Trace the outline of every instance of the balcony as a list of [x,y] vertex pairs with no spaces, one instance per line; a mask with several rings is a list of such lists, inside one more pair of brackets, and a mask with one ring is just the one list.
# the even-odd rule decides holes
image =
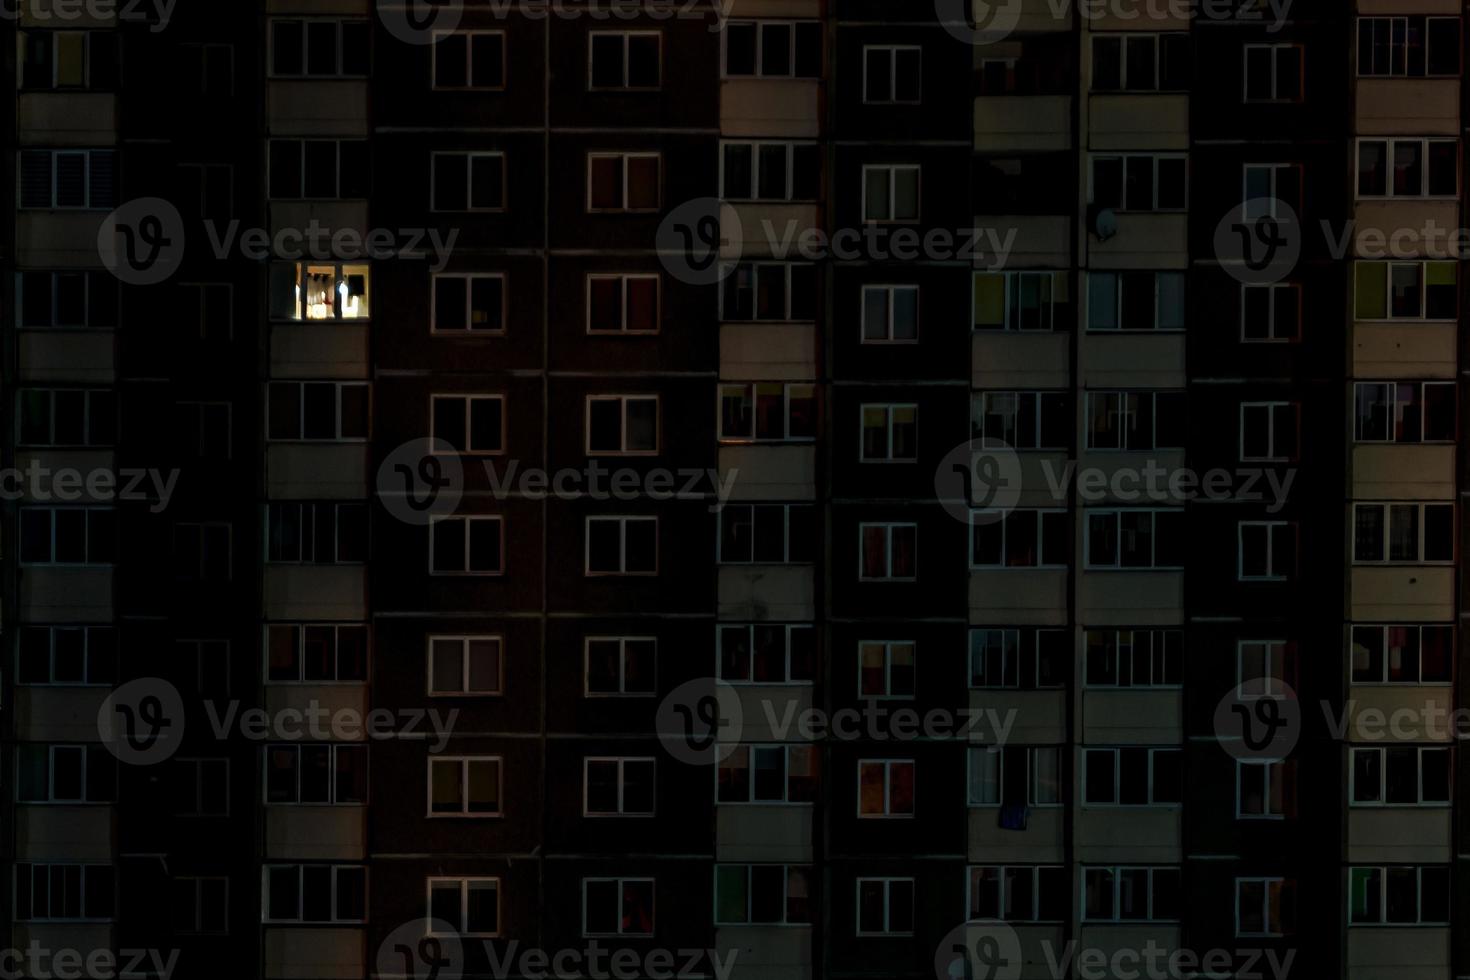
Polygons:
[[1355,864],[1401,863],[1406,864],[1449,864],[1453,859],[1452,809],[1445,806],[1432,808],[1414,807],[1349,807],[1348,812],[1348,861]]
[[1008,569],[979,569],[970,571],[969,592],[970,623],[978,625],[997,623],[1062,626],[1067,624],[1067,587],[1069,574],[1067,569]]
[[19,570],[19,617],[22,622],[88,623],[107,622],[113,619],[113,583],[114,569],[110,566],[25,566]]
[[812,445],[795,445],[777,446],[749,445],[720,447],[718,462],[722,484],[731,484],[731,499],[739,501],[760,500],[798,501],[815,499],[816,448]]
[[1152,150],[1187,150],[1189,146],[1189,97],[1185,95],[1163,94],[1110,94],[1090,95],[1088,124],[1090,149],[1139,151]]
[[1460,78],[1379,78],[1357,78],[1355,128],[1357,135],[1457,135],[1460,128]]
[[812,976],[813,950],[812,929],[783,926],[717,926],[716,948],[721,958],[729,957],[731,961],[730,980],[809,980]]
[[1182,859],[1182,810],[1178,808],[1146,807],[1082,807],[1077,809],[1075,825],[1076,861],[1094,864],[1178,864]]
[[[801,258],[797,249],[809,231],[821,231],[820,207],[814,203],[734,202],[721,205],[722,229],[722,256],[733,259],[743,258],[748,260],[766,258],[793,260]],[[778,254],[783,247],[791,250],[788,254]],[[732,236],[731,232],[738,228],[739,236]]]
[[330,445],[287,443],[273,443],[266,448],[266,489],[268,498],[282,500],[346,500],[364,499],[368,492],[368,446],[362,442]]
[[1073,147],[1072,97],[1060,95],[998,95],[976,97],[974,110],[975,150],[984,153],[1051,151],[1066,151]]
[[972,333],[972,385],[977,389],[1058,389],[1071,387],[1070,352],[1071,333],[1065,331],[1035,332],[980,330]]
[[309,80],[273,79],[267,82],[267,123],[269,134],[276,135],[326,137],[366,137],[369,132],[369,94],[368,81],[364,79],[315,79]]
[[291,861],[360,861],[366,856],[366,808],[359,806],[275,806],[265,806],[266,825],[264,850],[266,860]]
[[820,101],[821,82],[816,79],[733,78],[722,81],[720,128],[724,137],[814,138],[819,135],[821,118]]
[[369,327],[365,320],[328,321],[314,320],[272,325],[271,331],[271,377],[279,379],[293,378],[306,379],[365,379],[369,377]]
[[1132,570],[1128,571],[1086,570],[1080,574],[1080,590],[1081,622],[1099,626],[1176,626],[1183,618],[1183,571]]
[[1176,690],[1132,690],[1088,689],[1082,694],[1082,742],[1091,744],[1178,745],[1183,741],[1183,692]]
[[753,381],[810,381],[817,376],[815,337],[815,324],[780,324],[736,322],[723,324],[720,329],[720,377],[724,380]]
[[[1060,690],[1033,690],[977,689],[970,691],[969,707],[976,712],[996,712],[998,717],[1012,717],[1015,722],[1007,736],[1008,741],[1015,744],[1062,744],[1068,741],[1066,726],[1066,710],[1067,692]],[[981,742],[989,739],[989,725],[972,734],[971,742]]]
[[1408,500],[1452,500],[1455,495],[1455,469],[1456,447],[1452,445],[1359,444],[1352,448],[1352,496],[1357,499]]
[[973,863],[997,864],[1056,863],[1067,861],[1064,843],[1065,809],[1061,807],[1031,807],[1026,828],[1022,830],[1005,829],[999,825],[1000,808],[994,807],[971,807],[969,811],[968,844],[968,860]]
[[1181,389],[1186,385],[1185,363],[1186,331],[1085,331],[1080,338],[1080,385],[1087,389],[1136,388]]
[[1353,327],[1353,375],[1359,378],[1390,379],[1452,379],[1456,377],[1457,353],[1457,324],[1450,322],[1388,322],[1368,321],[1355,323]]
[[117,138],[117,99],[112,93],[63,92],[25,92],[18,96],[17,132],[19,144],[55,147],[73,146],[96,147],[115,145]]
[[1351,570],[1351,619],[1366,622],[1442,622],[1455,619],[1455,568],[1448,566],[1353,566]]
[[16,714],[16,739],[29,742],[73,742],[95,740],[98,734],[98,715],[104,701],[110,692],[110,687],[54,686],[23,686],[13,688],[13,701]]
[[51,330],[18,330],[18,373],[21,381],[36,382],[65,381],[75,383],[107,385],[116,380],[114,332],[110,330],[51,329]]
[[1399,927],[1349,927],[1347,931],[1346,980],[1441,980],[1452,975],[1450,928]]
[[1099,269],[1182,269],[1188,266],[1187,216],[1179,213],[1136,213],[1118,212],[1117,217],[1117,233],[1104,242],[1089,234],[1088,241],[1088,265]]
[[101,210],[23,210],[17,212],[15,218],[16,248],[16,262],[19,266],[35,268],[95,268],[98,263],[98,241],[102,223],[108,212]]
[[812,861],[814,856],[812,832],[813,807],[794,805],[739,805],[716,805],[716,860],[720,862],[782,862],[803,863]]
[[268,926],[264,928],[264,968],[266,977],[276,980],[349,980],[363,976],[367,971],[365,934],[363,927],[298,927],[275,928]]
[[267,565],[264,577],[264,610],[266,619],[286,621],[362,621],[366,619],[366,568],[361,565]]
[[760,565],[721,565],[718,572],[718,618],[733,621],[809,622],[815,618],[815,576],[812,566]]
[[[796,725],[803,714],[810,711],[813,705],[813,689],[811,685],[743,684],[732,687],[741,705],[743,723],[740,736],[741,743],[768,742],[785,742],[796,736]],[[788,718],[793,726],[790,731],[777,730]]]

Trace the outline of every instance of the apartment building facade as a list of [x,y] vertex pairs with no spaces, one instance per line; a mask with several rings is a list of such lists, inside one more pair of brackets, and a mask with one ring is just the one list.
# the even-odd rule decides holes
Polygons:
[[[1363,0],[1217,8],[1011,2],[978,26],[955,5],[856,0],[434,5],[328,0],[108,9],[34,0],[4,22],[15,41],[7,291],[5,487],[4,645],[6,948],[178,952],[167,973],[297,977],[536,975],[537,950],[591,976],[593,951],[628,950],[636,977],[674,968],[742,976],[1084,976],[1172,953],[1178,973],[1462,976],[1459,739],[1460,271],[1441,231],[1462,228],[1463,9],[1453,0]],[[1285,718],[1283,741],[1259,748],[1254,725]]]

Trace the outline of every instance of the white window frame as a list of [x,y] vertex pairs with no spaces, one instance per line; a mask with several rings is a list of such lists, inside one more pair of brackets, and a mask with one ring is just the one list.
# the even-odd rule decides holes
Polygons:
[[[1083,533],[1084,569],[1104,571],[1183,571],[1184,565],[1159,564],[1158,550],[1158,528],[1157,519],[1159,514],[1183,513],[1177,509],[1167,508],[1132,508],[1100,507],[1083,509],[1082,513],[1084,520]],[[1153,518],[1150,539],[1153,549],[1151,564],[1145,565],[1123,565],[1122,560],[1121,534],[1115,535],[1120,542],[1118,563],[1112,564],[1098,564],[1094,562],[1090,553],[1091,539],[1091,522],[1094,517],[1112,516],[1116,529],[1124,513],[1150,514]]]
[[[588,394],[584,401],[584,446],[586,455],[602,457],[612,456],[643,457],[657,456],[661,452],[662,407],[660,394]],[[597,448],[592,447],[592,412],[594,403],[614,403],[620,404],[620,449]],[[629,431],[628,408],[630,402],[652,402],[654,406],[654,446],[650,449],[639,449],[629,448]]]
[[[815,678],[799,679],[793,678],[793,638],[797,630],[811,632],[813,646],[816,641],[814,625],[806,623],[762,623],[718,622],[715,628],[716,673],[720,681],[731,686],[792,686],[809,687],[815,684]],[[784,679],[780,681],[754,680],[754,661],[755,639],[754,632],[757,627],[782,628],[784,636]],[[723,642],[726,632],[733,629],[743,629],[746,634],[748,648],[751,652],[749,674],[743,678],[728,677],[723,675]]]
[[[662,313],[662,277],[656,273],[590,273],[586,275],[584,331],[587,336],[604,337],[637,336],[653,336],[661,333]],[[619,283],[620,304],[619,315],[620,326],[618,330],[593,329],[593,293],[592,284],[600,281],[615,281]],[[632,329],[628,323],[628,304],[629,284],[634,281],[652,281],[654,285],[655,304],[654,315],[654,330]]]
[[[1302,104],[1307,100],[1306,89],[1307,72],[1306,67],[1306,48],[1301,43],[1247,43],[1242,46],[1242,104]],[[1271,64],[1272,69],[1270,89],[1272,93],[1271,97],[1263,99],[1254,99],[1250,97],[1250,52],[1257,49],[1264,49],[1272,51]],[[1279,51],[1293,49],[1299,51],[1298,62],[1300,74],[1298,81],[1298,97],[1294,99],[1283,98],[1279,95],[1281,66],[1279,62]]]
[[[857,646],[857,697],[864,701],[913,700],[917,697],[917,641],[910,640],[859,640]],[[864,669],[864,655],[869,648],[881,648],[883,660],[883,692],[878,694],[865,693],[862,688]],[[893,688],[894,649],[907,647],[913,660],[914,689],[906,693],[894,693]]]
[[[1457,262],[1442,260],[1391,259],[1387,260],[1355,260],[1353,271],[1353,315],[1356,320],[1375,323],[1441,323],[1456,322],[1456,317],[1430,317],[1427,303],[1428,277],[1428,266],[1433,265],[1448,266],[1455,270],[1457,296],[1461,283]],[[1418,314],[1411,316],[1398,316],[1394,314],[1392,302],[1392,271],[1395,266],[1419,266]],[[1357,284],[1359,272],[1364,266],[1381,270],[1384,284],[1385,317],[1366,317],[1357,308]]]
[[[502,272],[472,273],[462,272],[431,273],[430,296],[430,334],[455,337],[504,336],[508,331],[508,306],[507,275]],[[473,315],[473,284],[475,280],[500,280],[500,329],[478,328],[472,326],[467,319]],[[466,324],[461,327],[445,327],[440,324],[437,306],[437,284],[442,280],[461,280],[464,286]]]
[[[505,764],[503,756],[495,755],[461,756],[457,755],[428,755],[426,770],[426,819],[493,819],[505,816]],[[497,777],[497,809],[493,811],[470,811],[469,804],[470,768],[475,763],[494,764]],[[458,812],[434,811],[434,772],[435,766],[453,764],[459,766],[460,808]]]
[[[1349,928],[1378,928],[1385,927],[1412,928],[1426,926],[1449,926],[1449,922],[1423,919],[1424,893],[1424,871],[1428,869],[1438,869],[1445,866],[1437,864],[1374,864],[1370,865],[1350,864],[1348,868],[1347,908],[1346,921]],[[1416,914],[1413,922],[1390,922],[1387,915],[1389,892],[1388,872],[1392,869],[1412,868],[1415,872],[1416,894]],[[1357,922],[1352,921],[1352,873],[1359,870],[1378,871],[1380,899],[1376,917],[1373,921]],[[1454,884],[1453,873],[1451,870],[1449,881],[1451,893],[1447,900],[1453,908],[1454,897],[1453,890]]]
[[[879,345],[894,344],[911,345],[919,343],[920,309],[921,294],[919,285],[899,284],[863,284],[860,294],[860,325],[859,340],[860,344]],[[900,338],[895,336],[897,298],[900,293],[912,294],[914,298],[913,306],[916,312],[913,338]],[[868,307],[867,300],[870,293],[883,293],[886,298],[886,311],[883,338],[869,338]]]
[[[855,880],[855,935],[859,937],[871,936],[902,937],[915,935],[914,929],[896,930],[892,929],[893,915],[893,884],[898,883],[907,883],[910,889],[911,904],[917,897],[916,879],[909,877],[889,877],[861,876]],[[862,930],[862,886],[866,883],[883,883],[883,930],[878,932],[870,932]],[[911,906],[909,916],[917,927],[917,910]]]
[[[971,332],[983,330],[1004,333],[1048,333],[1069,330],[1071,325],[1064,322],[1058,327],[1056,314],[1058,303],[1058,282],[1066,283],[1066,273],[1055,270],[996,270],[973,272],[971,280]],[[1035,329],[1011,326],[1012,316],[1018,314],[1017,300],[1018,296],[1017,280],[1023,277],[1043,277],[1051,279],[1047,301],[1043,305],[1047,326]],[[1004,325],[998,330],[976,326],[975,320],[978,304],[979,285],[983,277],[1002,277],[1004,285]]]
[[[431,151],[429,174],[429,212],[439,214],[478,213],[505,213],[508,209],[508,195],[509,173],[507,162],[507,154],[503,151]],[[437,206],[437,168],[436,161],[440,157],[456,157],[462,159],[464,166],[465,194],[465,207],[461,209],[442,209]],[[499,158],[501,162],[501,184],[499,196],[500,204],[496,207],[478,207],[474,206],[473,163],[474,158]]]
[[[1292,655],[1292,645],[1290,641],[1280,638],[1266,637],[1262,638],[1241,638],[1236,641],[1236,685],[1233,695],[1237,700],[1245,701],[1282,699],[1286,696],[1285,690],[1276,690],[1277,682],[1284,685],[1288,683],[1289,660]],[[1264,673],[1254,677],[1247,675],[1247,649],[1260,647],[1259,655],[1264,665]],[[1265,682],[1263,686],[1258,686],[1256,682]]]
[[[659,575],[660,557],[660,535],[659,520],[657,516],[635,515],[589,515],[584,518],[584,577],[654,577]],[[591,524],[616,521],[620,526],[618,571],[593,571],[591,559]],[[628,558],[627,547],[627,525],[634,522],[652,523],[654,527],[654,568],[649,571],[627,571]]]
[[[719,423],[718,439],[721,443],[774,445],[788,443],[804,444],[816,442],[816,435],[791,435],[791,406],[793,390],[810,389],[814,403],[818,394],[816,382],[726,382],[718,385],[716,410]],[[756,412],[760,386],[782,384],[782,405],[783,434],[778,437],[763,437],[758,434]],[[736,389],[743,389],[751,406],[751,428],[748,434],[732,434],[723,430],[724,419],[723,404],[726,393]]]
[[[497,29],[457,29],[450,31],[432,30],[430,47],[431,55],[430,87],[432,91],[451,92],[501,91],[506,89],[509,56],[506,31]],[[441,56],[440,44],[443,39],[456,36],[466,37],[465,61],[465,76],[469,83],[462,86],[442,86],[437,82],[439,60]],[[480,84],[474,73],[474,39],[478,37],[499,37],[501,52],[501,76],[496,84]]]
[[[291,742],[273,741],[262,745],[261,790],[263,805],[270,807],[366,807],[371,800],[370,789],[366,784],[370,773],[367,742]],[[302,755],[303,749],[324,749],[328,749],[327,793],[329,798],[324,801],[302,801],[302,782],[305,771]],[[363,800],[337,800],[339,761],[339,755],[344,751],[359,753],[365,777]],[[269,760],[271,753],[276,751],[290,751],[294,757],[295,789],[291,800],[274,801],[269,798],[272,769]]]
[[[865,582],[917,582],[919,563],[919,525],[915,522],[861,522],[858,526],[858,580]],[[864,573],[864,532],[870,528],[882,528],[885,532],[884,539],[885,559],[884,564],[888,573],[880,577],[869,578]],[[913,555],[914,575],[900,576],[893,574],[894,566],[893,562],[894,552],[893,543],[894,533],[902,529],[912,529],[914,538]]]
[[[471,937],[498,938],[501,933],[503,914],[501,898],[502,879],[497,876],[442,876],[432,875],[425,878],[426,913],[424,920],[425,935],[429,937]],[[469,894],[473,885],[491,885],[496,896],[496,926],[493,932],[468,931]],[[450,924],[453,928],[448,934],[434,931],[433,902],[433,891],[436,884],[457,884],[460,898],[460,922]]]
[[[428,697],[499,697],[505,693],[505,638],[503,634],[448,634],[432,633],[427,637],[426,654],[426,692]],[[434,659],[436,643],[460,643],[462,688],[454,691],[434,690]],[[492,690],[474,690],[470,689],[471,668],[469,652],[471,643],[493,642],[496,646],[497,676],[496,688]]]
[[[1378,686],[1399,687],[1408,686],[1431,687],[1448,687],[1453,685],[1453,667],[1456,647],[1453,623],[1366,623],[1356,622],[1350,624],[1349,634],[1348,667],[1349,683],[1353,686]],[[1388,634],[1389,629],[1411,629],[1417,632],[1418,665],[1416,681],[1394,681],[1389,679],[1389,662],[1386,653],[1389,647]],[[1383,660],[1381,678],[1374,680],[1360,680],[1352,677],[1352,649],[1355,642],[1354,635],[1357,631],[1369,629],[1380,631],[1380,641],[1385,652]],[[1449,631],[1450,643],[1449,659],[1451,666],[1451,680],[1424,680],[1424,646],[1423,633],[1426,628],[1445,629]]]
[[[1180,214],[1189,211],[1189,192],[1190,188],[1189,155],[1184,152],[1095,152],[1088,155],[1088,203],[1096,201],[1096,164],[1103,160],[1115,160],[1119,161],[1121,184],[1120,188],[1121,206],[1117,208],[1118,213],[1167,214]],[[1161,185],[1159,175],[1161,162],[1166,160],[1179,160],[1184,162],[1184,202],[1178,206],[1163,207],[1159,202]],[[1145,158],[1151,160],[1152,178],[1151,182],[1152,200],[1142,207],[1127,198],[1127,175],[1128,160],[1136,158]]]
[[[657,675],[658,659],[657,638],[653,636],[617,635],[588,635],[583,637],[583,696],[590,698],[641,698],[654,696],[657,692]],[[619,674],[617,691],[593,691],[590,686],[590,665],[591,649],[594,642],[617,643],[619,648]],[[652,644],[653,689],[645,691],[627,689],[628,645],[634,642]]]
[[[1166,745],[1156,746],[1098,746],[1088,745],[1081,747],[1081,797],[1080,804],[1083,809],[1097,809],[1108,810],[1181,809],[1184,801],[1162,801],[1156,799],[1156,759],[1159,753],[1173,753],[1179,756],[1181,779],[1184,768],[1183,747]],[[1120,801],[1123,782],[1123,755],[1124,751],[1145,753],[1147,761],[1147,774],[1146,778],[1149,800],[1144,803],[1124,803]],[[1088,800],[1088,757],[1093,754],[1108,754],[1112,756],[1113,779],[1111,788],[1114,802],[1093,802]]]
[[[608,877],[596,876],[581,878],[581,933],[584,938],[627,936],[636,937],[650,937],[655,934],[657,925],[656,906],[656,879],[651,876],[626,876]],[[649,933],[624,931],[621,925],[622,917],[620,913],[617,917],[620,923],[617,931],[611,933],[589,932],[587,921],[588,898],[587,884],[603,882],[615,882],[620,895],[627,883],[647,883],[649,887],[649,899],[650,929]]]
[[[914,819],[917,815],[917,765],[915,759],[873,758],[860,758],[857,762],[856,772],[855,817],[860,820],[881,819]],[[884,799],[882,813],[863,813],[862,783],[865,770],[874,767],[880,768],[883,776]],[[893,772],[906,766],[910,770],[913,789],[913,810],[906,812],[893,810]]]
[[[1279,769],[1281,775],[1282,791],[1285,795],[1287,781],[1294,778],[1294,773],[1287,760],[1256,761],[1237,759],[1235,763],[1235,820],[1256,820],[1281,821],[1287,818],[1285,799],[1276,799],[1272,792],[1273,772]],[[1245,782],[1248,769],[1261,770],[1263,813],[1246,813],[1243,809]]]
[[[303,862],[272,862],[264,864],[261,869],[262,883],[261,924],[312,924],[329,925],[366,923],[370,898],[368,887],[368,867],[362,864],[307,861]],[[270,874],[273,869],[284,869],[295,868],[297,877],[297,911],[295,917],[275,919],[269,917]],[[332,914],[327,920],[305,919],[306,898],[304,870],[309,867],[326,867],[330,869],[330,891],[328,902]],[[341,885],[340,879],[345,871],[358,871],[362,872],[363,894],[361,903],[364,913],[362,918],[338,918],[336,912]]]
[[[719,800],[719,781],[720,765],[713,767],[715,801],[717,806],[812,807],[816,801],[791,800],[791,788],[792,771],[791,756],[794,751],[801,750],[811,753],[811,762],[816,763],[818,747],[814,743],[792,744],[757,742],[741,742],[721,758],[720,764],[733,757],[737,751],[746,751],[746,780],[744,798],[740,800]],[[780,751],[782,761],[782,799],[755,799],[755,780],[757,768],[754,759],[754,753]]]
[[[1159,871],[1172,872],[1179,876],[1181,891],[1183,887],[1183,874],[1178,865],[1089,865],[1079,865],[1081,907],[1079,920],[1083,923],[1118,923],[1122,924],[1172,922],[1179,922],[1178,915],[1161,919],[1154,911],[1156,889],[1153,876]],[[1122,873],[1131,871],[1148,871],[1148,914],[1142,919],[1124,918],[1121,914],[1121,903]],[[1112,873],[1113,894],[1111,903],[1112,913],[1111,918],[1096,918],[1088,916],[1086,908],[1086,876],[1088,871],[1104,871]]]
[[[714,878],[714,908],[713,921],[716,927],[726,927],[755,926],[760,928],[783,927],[809,928],[814,924],[810,916],[806,920],[794,919],[791,914],[791,880],[793,872],[800,872],[807,881],[809,903],[813,866],[809,865],[760,862],[742,863],[716,863]],[[767,869],[780,868],[782,875],[782,917],[780,922],[755,921],[754,916],[755,892],[753,871],[757,868]],[[722,874],[742,874],[744,880],[745,906],[744,919],[736,921],[720,919],[720,878]]]
[[[502,456],[507,453],[508,423],[507,398],[502,394],[447,393],[438,392],[430,394],[429,418],[431,455],[480,456]],[[436,407],[440,401],[463,401],[466,442],[472,445],[477,441],[473,423],[473,403],[491,401],[500,402],[500,425],[497,437],[497,447],[492,449],[480,449],[466,448],[455,451],[442,451],[437,448],[439,440],[433,428],[437,414]]]
[[[428,572],[431,577],[503,577],[506,573],[506,555],[505,522],[503,515],[468,514],[430,515],[428,558]],[[442,521],[457,521],[463,523],[465,555],[467,562],[470,558],[471,526],[476,522],[494,521],[500,525],[499,542],[499,553],[497,567],[491,571],[476,571],[468,569],[439,571],[435,571],[435,543],[434,526]]]
[[[1348,780],[1347,801],[1350,809],[1447,809],[1453,806],[1455,794],[1454,759],[1450,741],[1442,744],[1350,746],[1348,752]],[[1411,748],[1415,750],[1416,799],[1413,803],[1391,802],[1387,800],[1389,748]],[[1447,757],[1445,764],[1449,787],[1447,800],[1430,800],[1425,797],[1425,753],[1445,753]],[[1357,780],[1356,760],[1359,754],[1378,754],[1379,760],[1378,800],[1356,800]]]
[[[1458,200],[1461,168],[1459,139],[1454,137],[1418,137],[1360,136],[1354,142],[1354,200],[1367,201],[1414,200]],[[1447,144],[1455,145],[1456,151],[1456,194],[1430,194],[1429,189],[1430,175],[1429,170],[1430,144]],[[1393,175],[1396,148],[1400,144],[1420,144],[1421,182],[1420,194],[1395,194]],[[1364,143],[1385,143],[1385,193],[1381,195],[1364,194],[1361,190],[1361,150]]]
[[[615,818],[654,818],[657,814],[657,758],[652,756],[588,756],[583,758],[582,773],[582,817],[590,819]],[[618,802],[615,811],[594,811],[590,809],[590,770],[594,764],[615,766]],[[651,767],[651,782],[653,789],[652,809],[648,811],[630,810],[626,800],[627,782],[627,767],[629,763],[646,764]]]
[[[888,164],[870,164],[862,166],[862,191],[863,197],[862,218],[863,224],[879,224],[912,225],[921,221],[923,188],[922,169],[921,164],[892,163]],[[868,189],[870,177],[887,172],[889,212],[888,216],[876,216],[868,214]],[[914,176],[915,188],[915,213],[910,217],[896,214],[899,174],[911,172]]]
[[[656,30],[591,30],[588,35],[587,72],[587,91],[608,93],[627,92],[657,92],[663,88],[663,33]],[[598,86],[594,84],[594,38],[608,36],[621,38],[623,53],[623,84],[619,86]],[[631,38],[636,36],[653,37],[658,41],[658,83],[651,86],[643,85],[635,86],[630,83],[631,51]]]
[[[660,151],[588,151],[586,155],[586,213],[597,215],[632,214],[650,214],[659,212],[663,205],[663,183],[664,179],[663,156]],[[622,183],[620,196],[622,205],[615,207],[598,207],[594,205],[593,192],[593,161],[613,159],[620,161]],[[657,165],[655,195],[657,199],[653,207],[630,207],[630,160],[653,159]]]
[[1286,910],[1283,905],[1287,900],[1287,891],[1288,879],[1276,875],[1276,877],[1235,877],[1235,936],[1242,937],[1280,938],[1288,934],[1283,931],[1245,931],[1242,926],[1242,909],[1246,899],[1243,893],[1244,886],[1251,885],[1261,886],[1262,891],[1260,912],[1263,923],[1268,926],[1272,920],[1273,885],[1277,886],[1274,890],[1275,899],[1277,904],[1277,919],[1285,918]]
[[[1242,284],[1240,296],[1240,341],[1247,344],[1264,343],[1299,343],[1302,320],[1302,286],[1294,281],[1268,284]],[[1249,290],[1266,290],[1269,294],[1268,308],[1267,338],[1249,338],[1246,333],[1247,307],[1246,298]],[[1292,336],[1278,336],[1276,290],[1289,291],[1295,293],[1295,303],[1298,313],[1294,332]]]
[[[859,404],[858,460],[863,463],[908,464],[918,462],[918,424],[919,404],[914,402],[900,403],[866,403]],[[887,449],[886,455],[870,456],[866,455],[866,415],[871,410],[885,412],[885,442]],[[913,417],[913,455],[898,456],[894,455],[895,438],[895,414],[903,410],[911,410]]]
[[[1440,567],[1454,565],[1459,552],[1452,534],[1450,545],[1452,550],[1451,558],[1430,560],[1424,557],[1428,529],[1425,514],[1426,509],[1432,507],[1449,507],[1451,514],[1452,532],[1457,533],[1459,524],[1454,501],[1400,501],[1358,501],[1353,503],[1353,520],[1354,538],[1357,525],[1356,517],[1359,510],[1365,508],[1376,508],[1382,511],[1383,537],[1382,542],[1384,557],[1380,559],[1361,559],[1357,557],[1355,543],[1351,561],[1351,565],[1366,566],[1408,567],[1419,566]],[[1411,560],[1391,559],[1392,527],[1392,509],[1400,507],[1412,507],[1418,510],[1417,522],[1418,542],[1416,552],[1417,557]]]
[[[880,45],[864,45],[862,49],[863,83],[863,105],[921,105],[923,98],[923,49],[921,45],[906,45],[882,44]],[[918,97],[911,99],[897,99],[899,75],[897,54],[900,52],[919,52]],[[869,70],[869,54],[878,51],[887,52],[889,73],[889,91],[894,94],[892,98],[886,99],[871,98]]]
[[[1259,402],[1241,402],[1239,409],[1239,457],[1240,461],[1265,462],[1290,462],[1295,457],[1288,455],[1284,455],[1277,451],[1278,431],[1278,415],[1284,411],[1288,417],[1287,421],[1294,432],[1297,428],[1299,416],[1297,403],[1285,401],[1271,401]],[[1267,416],[1268,447],[1265,455],[1251,455],[1246,452],[1247,414],[1263,410]]]
[[[1290,580],[1295,571],[1295,561],[1291,569],[1279,570],[1275,568],[1275,555],[1277,535],[1284,533],[1296,538],[1296,527],[1293,522],[1283,521],[1238,521],[1237,526],[1237,582],[1281,582]],[[1266,534],[1265,573],[1258,575],[1247,575],[1246,570],[1246,541],[1247,529],[1262,528]]]

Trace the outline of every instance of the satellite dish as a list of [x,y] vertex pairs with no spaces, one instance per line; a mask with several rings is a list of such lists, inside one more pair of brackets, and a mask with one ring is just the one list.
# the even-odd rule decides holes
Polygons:
[[1117,235],[1118,227],[1116,213],[1111,209],[1103,208],[1097,210],[1093,216],[1093,231],[1098,240],[1105,242]]

